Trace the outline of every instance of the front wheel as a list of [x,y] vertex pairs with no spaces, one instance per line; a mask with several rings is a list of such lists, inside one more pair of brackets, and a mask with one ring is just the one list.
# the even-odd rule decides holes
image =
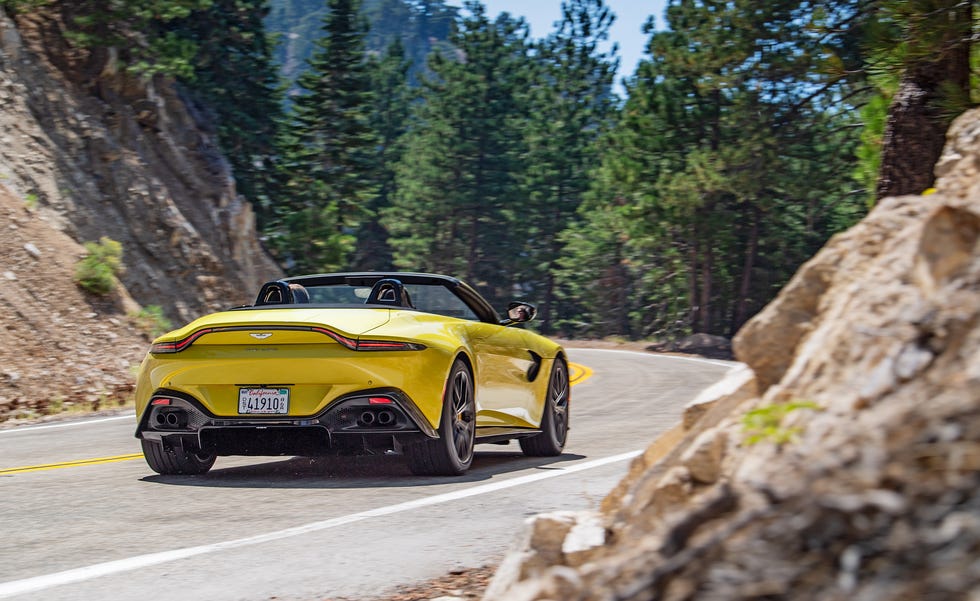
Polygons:
[[558,456],[563,452],[569,425],[569,414],[570,388],[567,365],[561,357],[555,359],[548,387],[541,424],[541,432],[533,436],[520,439],[519,444],[524,454],[528,456]]
[[161,442],[142,439],[141,444],[145,459],[150,468],[162,475],[198,475],[208,472],[217,458],[213,453],[195,452],[189,451],[182,448],[165,449]]
[[473,459],[475,439],[476,412],[473,380],[469,370],[464,361],[457,359],[454,363],[447,381],[444,395],[441,419],[439,429],[439,438],[420,442],[406,449],[410,470],[417,475],[461,475],[469,469]]

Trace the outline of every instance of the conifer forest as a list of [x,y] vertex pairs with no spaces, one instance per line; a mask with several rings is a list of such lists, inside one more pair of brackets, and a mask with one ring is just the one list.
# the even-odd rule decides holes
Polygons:
[[[971,0],[668,0],[666,15],[651,15],[645,59],[617,88],[618,55],[606,42],[615,15],[602,0],[562,0],[562,19],[542,37],[532,38],[523,18],[491,14],[476,0],[458,5],[432,0],[74,0],[67,28],[76,45],[122,47],[121,61],[146,77],[170,77],[211,121],[235,174],[237,191],[254,204],[265,246],[289,274],[391,269],[452,274],[474,285],[497,305],[521,297],[539,306],[535,327],[550,335],[667,340],[698,332],[730,336],[768,301],[831,236],[855,223],[884,196],[927,192],[949,122],[978,101],[977,13]],[[45,0],[4,0],[7,11],[27,11]]]

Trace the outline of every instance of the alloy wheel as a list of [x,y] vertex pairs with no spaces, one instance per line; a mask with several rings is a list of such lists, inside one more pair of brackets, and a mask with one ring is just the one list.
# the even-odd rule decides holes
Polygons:
[[549,387],[549,394],[553,409],[553,423],[556,437],[560,444],[564,444],[567,433],[568,417],[569,383],[567,371],[562,363],[559,362],[554,371]]
[[452,383],[451,399],[453,414],[452,430],[453,444],[460,462],[465,463],[470,461],[473,451],[475,432],[475,419],[473,389],[468,372],[464,370],[460,370],[455,373]]

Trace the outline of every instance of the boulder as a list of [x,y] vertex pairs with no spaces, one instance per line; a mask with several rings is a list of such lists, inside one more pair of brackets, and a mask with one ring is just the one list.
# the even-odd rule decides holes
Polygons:
[[[951,129],[947,150],[939,164],[936,194],[884,199],[861,223],[832,239],[734,339],[735,355],[748,365],[687,407],[684,421],[634,461],[629,474],[602,504],[607,542],[590,550],[589,561],[570,566],[563,554],[549,553],[556,563],[499,583],[486,599],[545,600],[794,598],[799,599],[875,599],[972,598],[980,588],[980,571],[976,559],[980,544],[980,507],[980,109],[961,116]],[[759,435],[747,436],[749,424],[766,424]]]

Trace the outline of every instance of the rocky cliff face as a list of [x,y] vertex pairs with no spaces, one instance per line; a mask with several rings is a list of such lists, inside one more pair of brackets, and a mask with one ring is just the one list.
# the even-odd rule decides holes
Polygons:
[[[132,387],[132,369],[144,355],[150,336],[133,316],[142,306],[159,305],[174,322],[184,322],[209,311],[251,301],[261,282],[282,275],[260,246],[250,205],[237,195],[231,173],[210,132],[170,80],[159,78],[143,82],[121,71],[110,53],[91,53],[66,46],[58,14],[35,11],[13,22],[0,10],[0,285],[0,422],[57,411],[72,405],[86,408],[112,406],[126,399]],[[107,298],[84,294],[74,283],[74,265],[85,253],[80,243],[107,236],[122,243],[125,271],[120,277],[123,286]]]
[[251,206],[237,195],[228,165],[218,150],[213,136],[171,81],[160,77],[144,82],[122,71],[110,52],[94,53],[67,46],[58,15],[35,11],[13,22],[0,13],[0,104],[0,179],[17,195],[34,200],[45,220],[77,241],[96,240],[105,235],[123,243],[126,271],[121,280],[138,303],[161,305],[177,320],[188,320],[207,311],[251,300],[260,282],[282,274],[259,246]]
[[[937,172],[940,178],[934,195],[884,199],[861,224],[838,236],[802,268],[774,302],[743,328],[735,340],[735,355],[747,364],[689,406],[683,424],[634,463],[629,475],[605,501],[600,515],[541,516],[532,523],[522,545],[505,561],[485,597],[492,600],[595,599],[973,599],[980,587],[980,388],[980,110],[957,120]],[[601,525],[584,547],[579,533],[597,520]]]

